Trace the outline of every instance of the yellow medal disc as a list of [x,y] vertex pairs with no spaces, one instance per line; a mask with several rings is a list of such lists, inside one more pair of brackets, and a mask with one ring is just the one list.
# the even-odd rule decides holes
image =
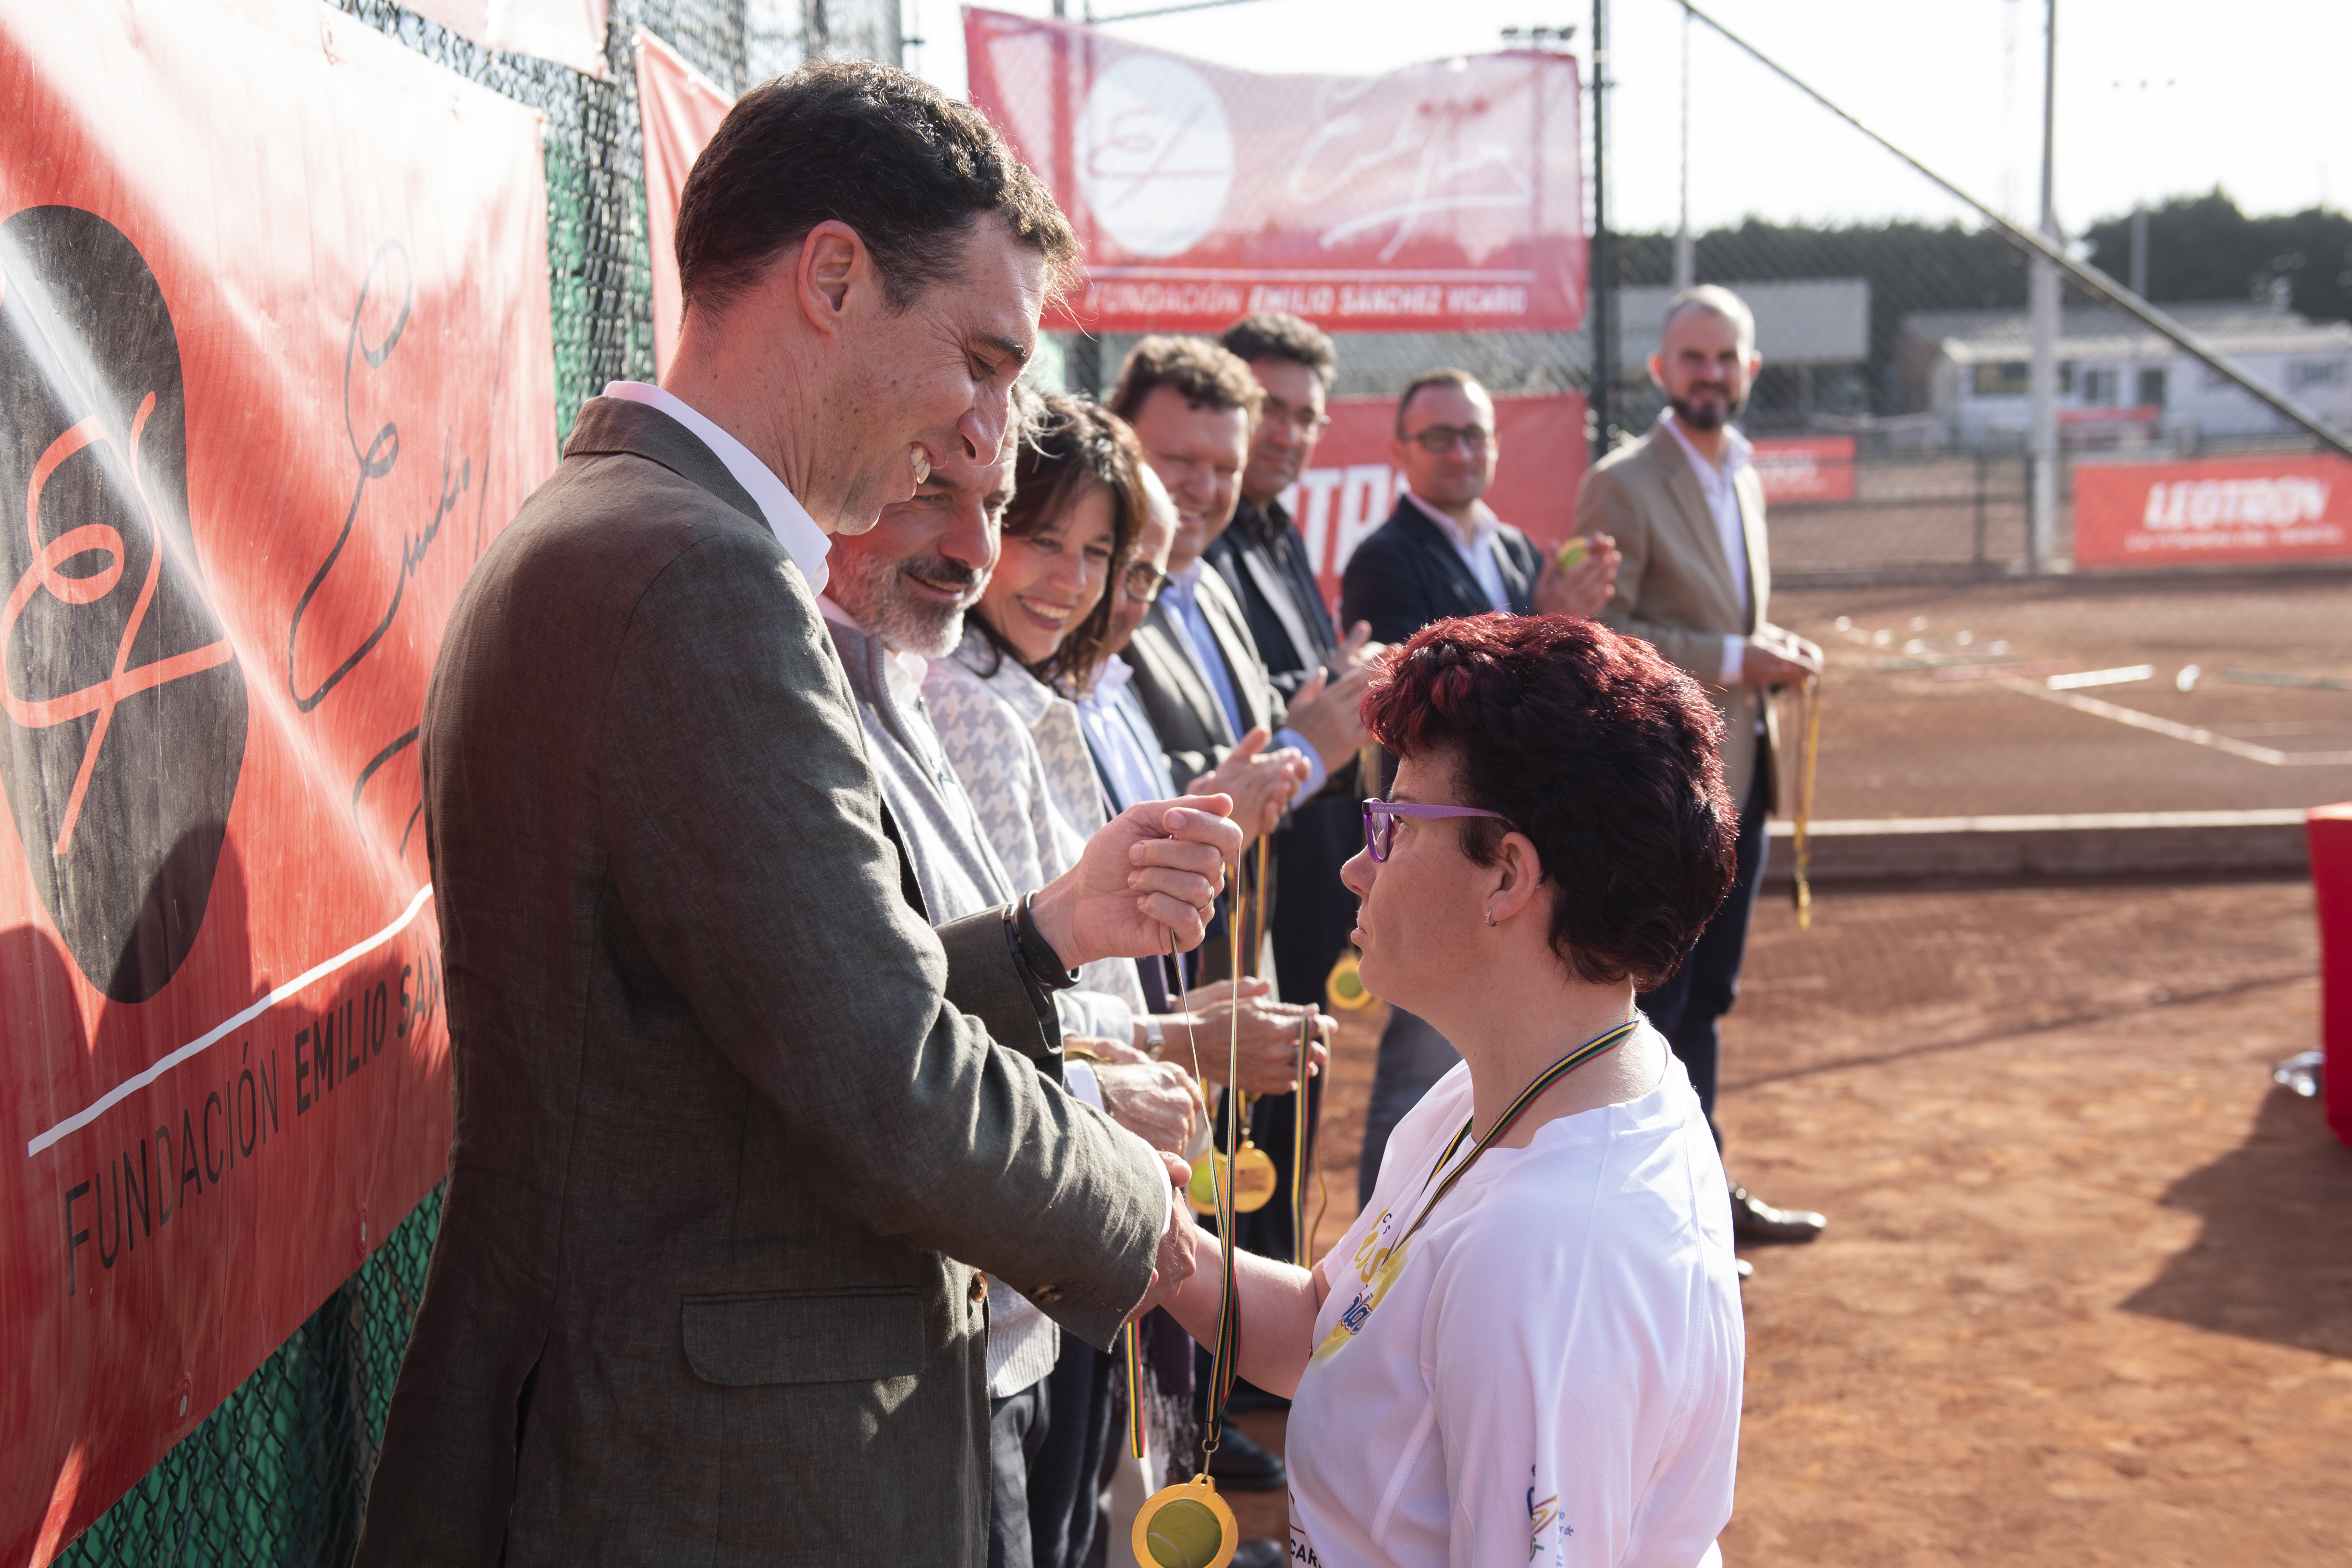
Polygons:
[[1274,1197],[1277,1185],[1276,1169],[1270,1157],[1252,1143],[1244,1142],[1234,1159],[1233,1170],[1233,1203],[1236,1213],[1252,1213],[1264,1207]]
[[1211,1149],[1192,1163],[1192,1174],[1186,1188],[1186,1204],[1197,1215],[1213,1215],[1216,1209],[1213,1184],[1224,1183],[1225,1156]]
[[1254,1145],[1244,1142],[1236,1163],[1230,1163],[1224,1154],[1211,1151],[1193,1163],[1192,1177],[1186,1190],[1187,1205],[1197,1215],[1208,1215],[1216,1213],[1215,1184],[1233,1183],[1232,1200],[1236,1213],[1254,1213],[1270,1202],[1277,1187],[1277,1173],[1272,1159]]
[[1327,978],[1327,996],[1335,1008],[1349,1012],[1366,1010],[1377,1005],[1378,999],[1366,990],[1359,973],[1357,953],[1351,949],[1344,949]]
[[1204,1473],[1187,1482],[1165,1488],[1149,1498],[1139,1509],[1133,1525],[1131,1545],[1137,1562],[1160,1568],[1227,1568],[1240,1542],[1238,1525],[1228,1505],[1217,1495],[1212,1479]]

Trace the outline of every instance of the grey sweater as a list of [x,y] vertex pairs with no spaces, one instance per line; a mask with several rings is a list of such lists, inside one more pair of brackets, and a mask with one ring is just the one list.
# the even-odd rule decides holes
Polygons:
[[[838,606],[827,601],[821,605],[857,706],[874,775],[910,858],[931,922],[946,922],[1009,902],[1016,896],[1009,877],[986,838],[971,799],[947,758],[918,689],[910,704],[900,700],[888,682],[890,655],[881,641],[846,621]],[[992,1280],[987,1304],[989,1325],[986,1358],[991,1396],[1001,1398],[1030,1387],[1052,1371],[1060,1349],[1055,1323],[1002,1280]]]

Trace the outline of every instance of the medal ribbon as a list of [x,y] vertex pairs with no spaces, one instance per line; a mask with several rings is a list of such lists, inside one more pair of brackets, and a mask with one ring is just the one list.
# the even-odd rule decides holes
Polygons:
[[[1642,1020],[1637,1016],[1602,1034],[1552,1064],[1527,1086],[1474,1145],[1461,1164],[1445,1176],[1422,1207],[1410,1228],[1388,1249],[1391,1257],[1400,1256],[1407,1244],[1445,1196],[1491,1145],[1505,1135],[1539,1095],[1570,1073],[1621,1045],[1637,1031]],[[1425,1189],[1460,1147],[1475,1124],[1475,1113],[1450,1141],[1423,1184]]]
[[[1223,1101],[1227,1161],[1219,1182],[1213,1146],[1210,1152],[1213,1187],[1223,1260],[1221,1303],[1216,1342],[1212,1348],[1211,1378],[1202,1440],[1203,1473],[1221,1441],[1225,1407],[1237,1374],[1239,1324],[1233,1157],[1239,1150],[1238,1031],[1240,1009],[1237,1004],[1230,1008],[1229,1066]],[[1243,934],[1246,915],[1246,893],[1236,875],[1229,915],[1234,984],[1237,989],[1243,971]]]
[[1811,854],[1810,832],[1820,736],[1822,699],[1820,676],[1810,674],[1797,690],[1797,700],[1804,737],[1799,792],[1793,831],[1794,876],[1793,896],[1800,931],[1811,929],[1811,892],[1809,875]]

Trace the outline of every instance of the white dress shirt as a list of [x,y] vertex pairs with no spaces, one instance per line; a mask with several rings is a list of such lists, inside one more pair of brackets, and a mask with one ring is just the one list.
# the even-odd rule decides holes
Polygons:
[[1493,609],[1507,613],[1512,607],[1494,545],[1499,528],[1499,518],[1482,500],[1472,502],[1473,526],[1466,539],[1457,521],[1408,489],[1405,497],[1439,529],[1475,576]]
[[766,464],[720,426],[668,391],[652,384],[615,380],[607,384],[603,395],[651,406],[677,420],[708,447],[753,500],[814,595],[822,594],[828,581],[830,539]]
[[1076,701],[1081,725],[1098,764],[1114,813],[1145,802],[1174,798],[1177,793],[1157,739],[1131,684],[1133,668],[1114,656],[1098,667],[1094,685]]
[[[1662,412],[1658,421],[1673,437],[1689,460],[1717,529],[1738,601],[1745,610],[1750,604],[1749,565],[1745,529],[1736,481],[1737,474],[1752,464],[1753,446],[1736,427],[1726,426],[1723,460],[1720,467],[1704,458],[1681,426],[1672,409]],[[1722,685],[1736,685],[1742,679],[1747,640],[1745,635],[1728,634],[1724,637]]]

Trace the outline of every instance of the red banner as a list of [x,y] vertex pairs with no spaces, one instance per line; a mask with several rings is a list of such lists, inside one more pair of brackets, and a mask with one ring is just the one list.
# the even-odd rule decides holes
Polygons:
[[1768,504],[1844,501],[1854,499],[1855,437],[1835,436],[1755,440],[1753,460]]
[[[1382,397],[1340,397],[1329,404],[1330,421],[1300,479],[1281,498],[1306,541],[1328,603],[1337,607],[1342,571],[1357,545],[1389,518],[1407,486],[1392,455],[1396,399]],[[1495,398],[1499,450],[1496,479],[1486,500],[1502,520],[1524,531],[1540,546],[1553,545],[1573,534],[1576,500],[1589,455],[1585,399],[1580,395],[1502,395]]]
[[2074,469],[2074,560],[2078,565],[2138,567],[2352,559],[2352,460],[2324,455],[2231,458],[2167,464],[2078,464]]
[[682,311],[682,294],[676,256],[676,226],[684,184],[695,162],[731,107],[733,100],[694,69],[664,41],[641,28],[634,40],[643,144],[656,373],[665,373],[675,351]]
[[1255,75],[1143,47],[1087,27],[966,7],[964,16],[971,95],[1050,184],[1078,231],[1091,278],[1060,324],[1101,331],[1219,331],[1247,312],[1284,309],[1335,331],[1576,330],[1584,318],[1586,279],[1577,68],[1572,58],[1530,50],[1431,62],[1377,77]]
[[449,1128],[447,1063],[415,744],[426,683],[446,614],[471,563],[554,460],[545,197],[538,117],[307,0],[186,0],[163,6],[10,5],[0,21],[0,763],[10,821],[0,832],[0,1046],[6,1091],[0,1172],[0,1561],[42,1564],[246,1380],[442,1177]]

